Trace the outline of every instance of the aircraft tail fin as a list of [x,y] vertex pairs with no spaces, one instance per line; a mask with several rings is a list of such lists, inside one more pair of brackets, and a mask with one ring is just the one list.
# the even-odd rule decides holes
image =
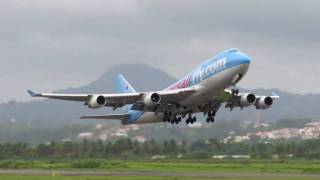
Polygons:
[[[116,89],[118,93],[132,93],[136,92],[135,90],[125,78],[124,78],[121,74],[116,77]],[[124,105],[124,110],[126,113],[130,110],[133,105],[126,105],[125,107]]]
[[135,90],[125,78],[124,78],[121,74],[117,76],[116,79],[116,89],[118,93],[131,93],[136,92]]

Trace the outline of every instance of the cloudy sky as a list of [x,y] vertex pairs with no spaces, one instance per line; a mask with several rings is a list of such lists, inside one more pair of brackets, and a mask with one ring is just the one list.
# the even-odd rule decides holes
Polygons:
[[40,91],[50,91],[63,88],[80,86],[96,79],[107,70],[117,64],[138,62],[162,69],[176,78],[182,77],[195,66],[218,52],[231,47],[236,47],[250,56],[253,60],[249,72],[240,85],[247,88],[276,88],[297,93],[320,93],[320,82],[317,75],[320,68],[320,2],[316,0],[301,1],[287,0],[262,1],[248,0],[227,1],[201,0],[194,1],[182,0],[106,0],[0,0],[0,78],[1,90],[0,103],[13,99],[20,100],[29,100],[25,92],[28,87]]

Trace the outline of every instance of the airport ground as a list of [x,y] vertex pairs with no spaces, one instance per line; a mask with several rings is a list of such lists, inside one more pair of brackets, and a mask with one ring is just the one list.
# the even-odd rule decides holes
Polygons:
[[207,161],[205,160],[193,161],[184,160],[174,161],[165,160],[161,161],[122,161],[114,160],[110,161],[104,160],[84,160],[62,161],[57,162],[49,161],[29,161],[7,160],[1,162],[0,179],[18,180],[22,179],[26,180],[31,179],[64,179],[68,180],[79,179],[84,179],[88,180],[101,179],[241,179],[270,179],[274,180],[279,179],[320,179],[320,161],[295,160],[289,161],[278,161],[266,160],[262,161],[246,160],[223,160]]

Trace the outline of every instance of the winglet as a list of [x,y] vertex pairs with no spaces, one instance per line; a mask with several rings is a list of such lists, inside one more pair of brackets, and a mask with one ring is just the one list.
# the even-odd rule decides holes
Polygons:
[[37,94],[30,90],[27,90],[27,91],[31,97],[36,97],[40,94]]

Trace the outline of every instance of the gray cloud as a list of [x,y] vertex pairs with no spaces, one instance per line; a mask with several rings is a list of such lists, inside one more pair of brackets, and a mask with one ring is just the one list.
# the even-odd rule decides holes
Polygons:
[[[0,2],[0,67],[0,81],[2,85],[2,93],[7,95],[0,98],[0,102],[14,99],[29,100],[24,91],[27,87],[47,91],[73,86],[83,85],[95,79],[114,64],[140,62],[161,68],[177,78],[181,77],[198,64],[222,50],[232,47],[239,48],[254,59],[248,74],[240,85],[250,88],[260,87],[265,88],[273,87],[299,93],[320,93],[320,88],[316,75],[320,62],[318,58],[320,15],[320,3],[316,1],[294,1],[290,0],[274,1],[258,1],[250,0],[228,1],[223,0],[219,1],[208,0],[194,1],[181,0],[177,1],[137,1],[133,0],[123,1],[76,0],[46,1],[37,0],[23,1],[5,0]],[[179,63],[179,67],[172,66]]]

